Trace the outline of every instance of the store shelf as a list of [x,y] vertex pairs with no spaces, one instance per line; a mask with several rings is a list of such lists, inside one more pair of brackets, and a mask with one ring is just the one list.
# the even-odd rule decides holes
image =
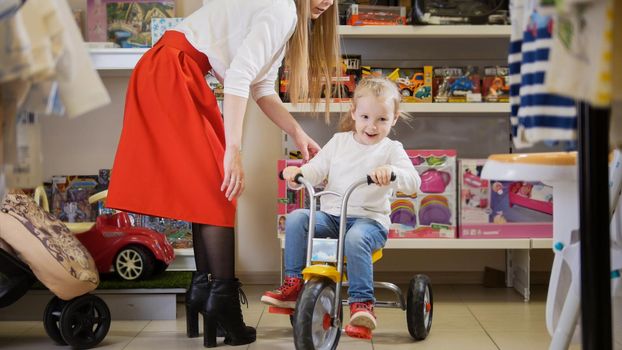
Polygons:
[[[425,113],[476,113],[480,114],[499,113],[510,113],[510,103],[403,103],[400,105],[402,112]],[[307,103],[299,104],[295,107],[290,103],[284,103],[290,113],[308,113],[312,112],[311,104]],[[344,102],[342,103],[331,103],[329,107],[330,111],[334,113],[338,113],[347,112],[350,108],[350,102]],[[317,106],[317,112],[322,113],[325,109],[325,104],[322,103]]]
[[[396,238],[389,238],[384,248],[385,249],[466,249],[530,249],[532,246],[531,239],[527,238],[517,239],[442,239]],[[284,239],[279,236],[281,247],[284,248]]]
[[[509,38],[510,32],[510,26],[500,25],[476,25],[439,26],[429,25],[431,26],[362,26],[358,27],[348,26],[339,26],[339,32],[343,38],[449,38],[453,39],[460,38]],[[133,69],[138,61],[149,48],[90,48],[89,51],[94,65],[97,70],[124,70]]]
[[553,242],[552,238],[533,238],[535,239],[531,239],[531,248],[534,249],[552,249],[553,243]]
[[431,25],[411,26],[340,26],[339,32],[343,38],[453,38],[509,38],[511,29],[509,25]]
[[91,48],[89,51],[94,67],[98,70],[120,70],[133,69],[138,61],[148,49],[146,48]]
[[185,248],[181,249],[174,249],[175,254],[176,258],[178,256],[194,256],[193,249],[194,248]]

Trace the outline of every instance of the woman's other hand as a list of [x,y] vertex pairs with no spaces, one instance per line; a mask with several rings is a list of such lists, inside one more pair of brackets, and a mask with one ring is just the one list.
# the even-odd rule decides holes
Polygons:
[[300,129],[292,136],[297,147],[301,151],[304,161],[306,162],[316,154],[321,148],[316,142],[312,139],[301,129]]
[[226,148],[223,162],[224,168],[224,179],[221,187],[221,191],[224,191],[227,198],[230,201],[240,196],[244,189],[244,174],[240,149],[233,147]]

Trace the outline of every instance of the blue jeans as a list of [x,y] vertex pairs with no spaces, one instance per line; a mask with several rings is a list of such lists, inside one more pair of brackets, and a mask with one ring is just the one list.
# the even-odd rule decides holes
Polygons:
[[[386,242],[388,233],[386,228],[376,221],[368,218],[347,218],[344,253],[347,259],[347,273],[349,281],[349,303],[368,301],[374,301],[372,252],[383,247]],[[285,277],[302,277],[301,272],[306,263],[306,256],[309,219],[309,209],[298,209],[291,213],[287,217],[285,230],[286,234],[285,243]],[[316,225],[315,238],[338,238],[339,230],[339,217],[316,211]]]

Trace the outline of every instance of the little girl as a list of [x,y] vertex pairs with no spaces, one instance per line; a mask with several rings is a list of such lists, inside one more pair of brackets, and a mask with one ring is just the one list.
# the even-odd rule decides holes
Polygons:
[[[336,134],[310,162],[300,167],[291,166],[284,169],[283,175],[291,188],[301,188],[292,179],[301,172],[306,180],[315,185],[328,178],[326,190],[344,193],[347,186],[369,174],[376,185],[362,187],[353,192],[349,200],[345,244],[345,252],[349,282],[350,325],[366,327],[371,330],[376,327],[376,319],[373,308],[374,302],[372,252],[383,247],[386,243],[390,221],[390,197],[396,190],[410,195],[418,190],[421,180],[400,142],[392,140],[387,137],[399,116],[400,94],[395,84],[386,78],[364,78],[355,89],[351,113],[342,122],[342,132]],[[294,308],[303,284],[301,272],[305,265],[309,216],[309,209],[299,209],[289,214],[286,221],[285,258],[285,280],[282,286],[263,294],[261,301],[267,304],[284,308]],[[341,198],[334,196],[322,196],[321,201],[321,210],[316,214],[316,238],[338,238]],[[390,182],[391,173],[396,174],[396,181]]]

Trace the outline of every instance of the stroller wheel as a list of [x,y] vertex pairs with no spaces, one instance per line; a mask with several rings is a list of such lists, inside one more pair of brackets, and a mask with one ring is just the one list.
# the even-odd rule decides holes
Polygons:
[[62,338],[59,325],[61,312],[63,307],[64,302],[55,296],[48,303],[46,307],[44,312],[44,316],[43,320],[44,328],[49,337],[56,343],[60,345],[68,345],[63,338]]
[[103,300],[94,295],[86,294],[70,301],[64,307],[60,316],[60,330],[62,337],[67,344],[75,348],[85,349],[94,347],[102,341],[108,333],[111,321],[109,309]]

